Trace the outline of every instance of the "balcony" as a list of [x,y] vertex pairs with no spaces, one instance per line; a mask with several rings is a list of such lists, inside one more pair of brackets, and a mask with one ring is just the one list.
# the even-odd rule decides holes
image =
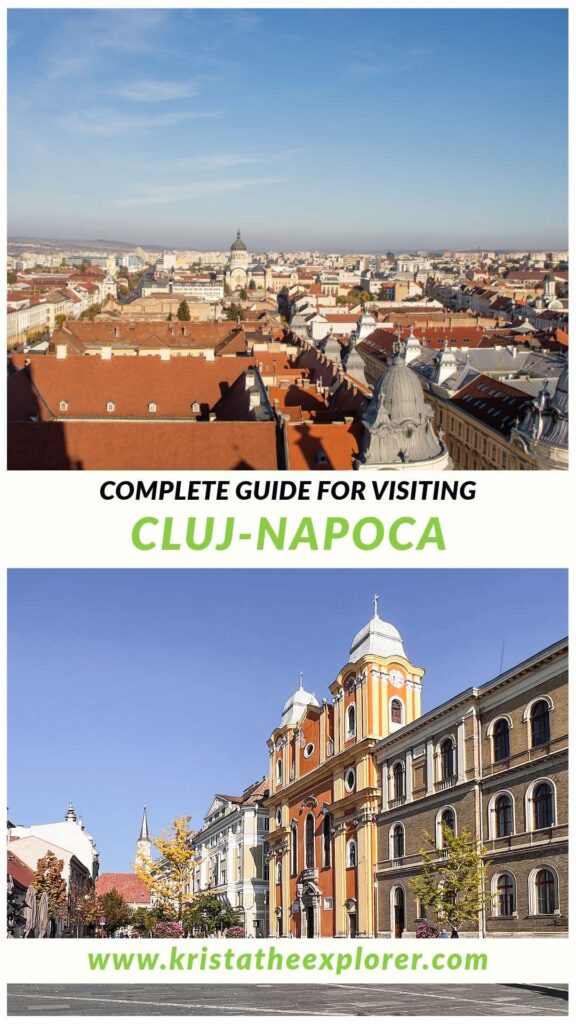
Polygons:
[[392,858],[391,863],[391,867],[394,868],[398,868],[402,867],[404,862],[404,858],[402,857],[395,857],[397,858]]
[[393,809],[402,806],[406,803],[406,796],[402,795],[390,801],[390,809]]
[[453,775],[445,779],[440,781],[436,783],[436,792],[442,792],[452,788],[456,785],[457,781],[457,775]]

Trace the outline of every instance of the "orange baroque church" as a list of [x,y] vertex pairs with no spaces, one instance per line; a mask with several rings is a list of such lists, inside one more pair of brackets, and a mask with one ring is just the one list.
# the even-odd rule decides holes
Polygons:
[[376,819],[381,805],[381,791],[374,750],[378,741],[420,716],[423,671],[408,659],[399,630],[379,617],[375,597],[373,618],[353,638],[348,661],[329,688],[333,701],[319,700],[301,686],[285,703],[280,722],[268,741],[270,756],[269,908],[271,936],[322,937],[370,936],[375,934],[375,899],[374,874],[377,857]]

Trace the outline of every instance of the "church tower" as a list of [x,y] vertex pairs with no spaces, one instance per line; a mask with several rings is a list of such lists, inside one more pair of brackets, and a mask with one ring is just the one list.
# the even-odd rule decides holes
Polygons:
[[146,807],[144,807],[140,833],[136,846],[136,861],[141,857],[145,857],[151,860],[152,845],[148,828],[147,813]]

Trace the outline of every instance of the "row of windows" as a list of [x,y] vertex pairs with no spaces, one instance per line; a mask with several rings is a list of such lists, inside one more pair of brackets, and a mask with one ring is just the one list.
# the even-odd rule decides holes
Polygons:
[[[558,879],[555,871],[548,867],[542,867],[534,870],[531,874],[528,881],[528,905],[530,914],[545,915],[557,914],[559,907]],[[517,912],[517,888],[515,876],[511,872],[507,871],[500,874],[494,875],[491,881],[492,915],[499,917],[514,917]]]
[[[523,716],[528,725],[528,741],[531,749],[550,743],[551,733],[551,716],[552,702],[547,696],[536,700],[527,707]],[[495,763],[509,759],[510,755],[510,733],[512,723],[508,716],[504,716],[489,724],[488,733],[492,741],[492,756]],[[456,754],[454,738],[448,737],[440,743],[437,754],[438,760],[438,782],[448,782],[456,776]],[[392,767],[392,800],[403,800],[406,794],[404,762],[398,761]]]
[[[316,828],[314,816],[310,812],[305,819],[304,832],[304,869],[312,869],[316,868]],[[332,822],[332,817],[328,812],[323,819],[321,833],[322,868],[328,868],[332,867],[332,838],[331,834]],[[298,854],[298,834],[297,823],[292,823],[291,828],[290,861],[292,875],[297,875],[300,869]],[[346,850],[346,868],[353,868],[357,866],[357,841],[353,838],[347,841]],[[281,883],[281,860],[277,860],[276,864],[277,876],[277,882]]]
[[[69,404],[65,399],[59,402],[59,408],[61,412],[68,412]],[[194,413],[199,414],[201,410],[199,402],[193,402],[190,407],[193,414]],[[157,403],[151,401],[148,405],[148,412],[153,413],[157,413]],[[106,411],[110,413],[114,412],[116,407],[115,402],[109,401],[106,406]]]
[[[548,780],[538,780],[529,786],[525,795],[525,811],[526,831],[530,832],[553,827],[557,822],[555,786]],[[493,795],[488,806],[489,824],[489,839],[506,837],[515,834],[515,805],[513,796],[507,792]],[[435,829],[436,845],[439,850],[444,847],[444,829],[448,829],[456,835],[457,827],[456,811],[451,807],[440,809],[436,817]],[[391,826],[389,832],[389,857],[395,859],[402,858],[405,854],[405,825],[399,822]]]

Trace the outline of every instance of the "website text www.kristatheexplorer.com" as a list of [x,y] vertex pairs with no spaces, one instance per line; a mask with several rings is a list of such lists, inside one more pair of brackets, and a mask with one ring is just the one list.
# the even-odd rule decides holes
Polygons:
[[485,971],[489,968],[487,953],[449,951],[422,953],[369,952],[360,945],[353,951],[321,952],[280,951],[274,946],[244,952],[229,948],[221,952],[214,952],[204,946],[192,953],[173,944],[167,955],[159,952],[91,952],[87,953],[89,970],[96,972],[143,972],[166,971],[176,974],[184,972],[209,976],[219,972],[259,972],[272,974],[282,971],[305,972],[310,975],[320,975],[324,978],[348,976],[357,972],[383,972],[462,971],[466,972]]

